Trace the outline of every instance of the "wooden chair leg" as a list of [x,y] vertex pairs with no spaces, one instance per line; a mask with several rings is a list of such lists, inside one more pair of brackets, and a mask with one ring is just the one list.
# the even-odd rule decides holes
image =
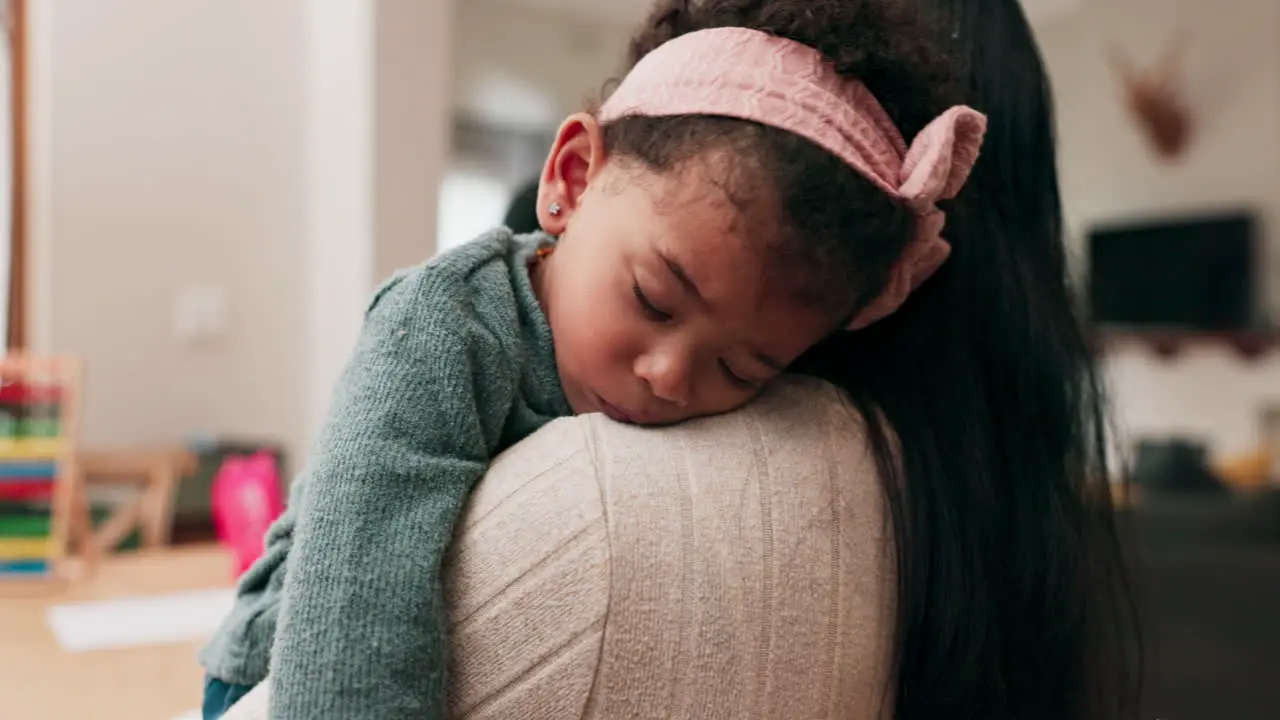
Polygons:
[[82,561],[85,572],[90,574],[97,569],[101,556],[95,537],[91,509],[83,477],[77,474],[72,484],[69,521],[71,525],[71,549]]
[[144,500],[145,506],[142,519],[143,546],[152,549],[162,547],[168,544],[171,527],[171,512],[175,480],[172,468],[167,463],[153,467],[147,478],[147,486],[144,492]]
[[99,552],[106,554],[111,554],[126,540],[131,532],[138,526],[143,515],[144,510],[142,501],[136,500],[121,507],[116,508],[108,518],[94,534],[94,544]]
[[161,545],[166,547],[170,544],[172,536],[174,506],[178,481],[177,469],[171,464],[166,464],[159,482],[161,492],[157,510],[157,536]]

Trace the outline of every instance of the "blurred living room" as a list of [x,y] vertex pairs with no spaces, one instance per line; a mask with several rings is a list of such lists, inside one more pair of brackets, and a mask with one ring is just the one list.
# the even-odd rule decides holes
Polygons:
[[[218,481],[239,474],[269,479],[266,513],[275,513],[326,411],[371,294],[382,279],[502,224],[512,198],[538,174],[560,119],[592,102],[621,70],[632,28],[649,3],[628,0],[3,0],[1,193],[11,196],[0,217],[8,357],[0,365],[0,712],[2,720],[198,718],[203,675],[194,654],[228,610],[241,562],[229,530],[215,522]],[[1119,500],[1147,627],[1148,716],[1192,720],[1275,718],[1280,697],[1280,467],[1280,253],[1280,24],[1280,4],[1270,0],[1023,0],[1052,79],[1057,119],[1059,169],[1073,273],[1110,392]]]

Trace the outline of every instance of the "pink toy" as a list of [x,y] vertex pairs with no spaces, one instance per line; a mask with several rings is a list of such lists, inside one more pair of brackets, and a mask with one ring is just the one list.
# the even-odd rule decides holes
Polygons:
[[235,558],[237,577],[249,568],[264,552],[264,538],[270,524],[285,510],[275,457],[265,451],[249,456],[233,456],[225,459],[214,480],[212,490],[212,514],[219,539],[232,550]]

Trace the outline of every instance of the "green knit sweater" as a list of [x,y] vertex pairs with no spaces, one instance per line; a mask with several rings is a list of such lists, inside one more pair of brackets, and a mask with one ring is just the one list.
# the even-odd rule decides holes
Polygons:
[[328,420],[292,490],[288,510],[268,532],[265,555],[242,578],[233,612],[200,657],[209,675],[229,683],[253,685],[263,680],[270,664],[273,681],[271,716],[274,720],[442,718],[445,700],[446,626],[440,578],[442,558],[464,502],[497,453],[570,410],[557,375],[550,330],[533,292],[527,264],[544,236],[519,236],[500,229],[391,280],[375,294],[353,355],[339,383]]

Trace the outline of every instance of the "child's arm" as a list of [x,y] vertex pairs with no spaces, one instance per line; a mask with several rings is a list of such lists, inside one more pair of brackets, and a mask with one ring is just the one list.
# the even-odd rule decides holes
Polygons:
[[426,267],[393,284],[374,302],[353,356],[339,384],[327,424],[311,455],[285,582],[280,621],[272,655],[273,686],[270,716],[276,720],[302,720],[359,718],[433,720],[443,717],[447,647],[440,575],[441,559],[462,506],[486,467],[518,388],[518,367],[502,328],[490,328],[472,306],[464,282],[439,280]]

